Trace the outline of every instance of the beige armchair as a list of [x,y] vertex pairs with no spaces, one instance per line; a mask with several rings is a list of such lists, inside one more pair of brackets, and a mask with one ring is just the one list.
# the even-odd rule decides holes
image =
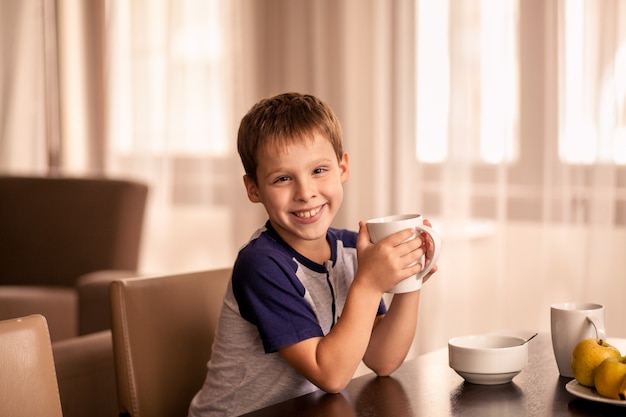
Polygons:
[[15,417],[62,417],[62,413],[49,334],[45,318],[39,314],[30,316],[0,321],[0,415]]
[[[99,295],[105,308],[95,311],[82,303],[81,310],[87,310],[89,314],[79,315],[78,286],[89,285],[94,276],[86,275],[97,271],[123,271],[126,276],[137,275],[141,235],[148,190],[146,185],[135,181],[95,177],[85,178],[9,176],[0,176],[0,251],[2,258],[0,265],[0,320],[37,313],[46,316],[52,341],[63,340],[80,334],[109,328],[108,287],[100,285]],[[92,290],[87,290],[92,298],[95,296]],[[113,278],[120,277],[115,272]]]
[[193,397],[202,386],[206,375],[206,363],[210,357],[213,339],[222,302],[231,274],[231,269],[217,270],[142,278],[121,279],[111,283],[111,299],[112,329],[118,396],[121,413],[135,417],[166,417],[187,415],[189,405]]

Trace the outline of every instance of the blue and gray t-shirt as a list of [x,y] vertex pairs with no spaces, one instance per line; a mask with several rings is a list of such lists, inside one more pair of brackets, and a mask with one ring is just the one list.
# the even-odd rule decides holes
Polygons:
[[[286,245],[268,221],[240,251],[234,265],[232,280],[228,287],[219,321],[206,381],[202,389],[192,401],[190,416],[197,417],[237,415],[316,390],[315,386],[295,371],[276,351],[281,348],[314,337],[325,336],[341,316],[348,291],[357,269],[356,232],[330,228],[327,235],[331,250],[331,259],[324,264],[317,264]],[[382,299],[377,314],[384,314],[386,309]]]

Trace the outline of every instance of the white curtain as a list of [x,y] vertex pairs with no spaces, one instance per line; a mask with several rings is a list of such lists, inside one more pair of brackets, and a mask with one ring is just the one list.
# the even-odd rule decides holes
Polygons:
[[242,183],[242,172],[237,159],[235,141],[238,118],[251,100],[247,78],[255,74],[243,69],[255,67],[247,58],[241,31],[248,20],[239,8],[239,2],[222,0],[200,1],[139,0],[134,1],[108,0],[106,12],[106,27],[108,74],[108,129],[106,160],[109,173],[137,177],[150,185],[149,209],[143,246],[142,267],[145,271],[160,272],[187,270],[231,265],[236,250],[260,221],[257,208],[245,204]]
[[[619,295],[626,293],[626,7],[621,1],[472,0],[107,0],[74,16],[100,16],[101,36],[92,24],[84,38],[103,43],[101,60],[105,111],[100,112],[104,137],[102,145],[79,145],[74,142],[93,142],[95,134],[74,134],[74,124],[91,118],[64,109],[61,142],[66,144],[61,170],[95,171],[94,152],[70,152],[68,149],[105,149],[97,155],[106,174],[139,177],[151,184],[150,211],[144,240],[143,269],[152,273],[231,265],[237,249],[265,218],[262,208],[246,201],[235,144],[237,124],[247,109],[261,98],[287,90],[318,94],[339,113],[353,172],[346,188],[345,204],[335,226],[356,229],[358,220],[395,212],[421,212],[441,231],[444,244],[439,273],[423,289],[416,352],[442,347],[450,336],[501,329],[549,331],[549,304],[572,299],[606,303],[608,335],[626,336],[621,324],[626,309]],[[21,100],[24,96],[7,90],[8,80],[26,65],[17,60],[2,61],[0,170],[45,166],[45,135],[32,127],[42,125]],[[4,51],[16,35],[28,42],[24,31],[4,29],[8,2],[0,3]],[[62,18],[83,4],[80,0],[58,2]],[[44,46],[36,43],[30,69],[38,68]],[[42,95],[20,83],[20,91],[39,104]],[[61,87],[60,108],[65,109],[71,96]],[[70,37],[60,37],[59,51],[67,51]],[[21,19],[30,19],[42,12],[34,6]]]
[[[441,345],[451,335],[503,329],[549,330],[549,307],[551,303],[570,300],[599,302],[607,305],[607,329],[609,336],[623,336],[626,331],[620,320],[626,312],[618,296],[626,290],[626,262],[622,254],[626,247],[624,190],[625,166],[619,162],[624,124],[624,70],[618,70],[625,38],[626,13],[623,2],[585,1],[539,1],[495,2],[502,8],[507,2],[515,19],[498,19],[515,27],[514,55],[510,49],[481,50],[487,11],[494,12],[489,1],[449,2],[450,94],[446,124],[449,155],[442,162],[420,164],[421,191],[425,213],[438,212],[445,245],[441,261],[442,275],[424,290],[421,321],[419,345],[425,351]],[[518,109],[508,128],[500,130],[501,142],[513,146],[500,160],[488,158],[475,143],[491,140],[487,123],[500,124],[498,111],[485,113],[484,83],[499,85],[501,74],[481,71],[485,54],[493,53],[514,62],[517,70]],[[504,24],[499,39],[506,39],[511,33]],[[509,107],[506,93],[501,95],[500,107]],[[491,63],[505,71],[507,62]],[[571,122],[585,121],[585,129]]]
[[2,58],[0,66],[0,172],[43,173],[47,172],[48,160],[46,141],[47,137],[58,138],[58,133],[48,129],[58,128],[58,117],[55,125],[48,116],[47,106],[50,89],[55,90],[56,86],[49,88],[46,82],[46,73],[51,55],[46,53],[45,36],[47,30],[56,22],[50,11],[50,2],[39,0],[24,1],[8,1],[0,3],[0,54]]
[[286,90],[314,93],[330,103],[342,120],[355,180],[347,188],[346,206],[336,225],[356,229],[358,220],[393,210],[393,187],[389,187],[394,167],[392,145],[414,141],[413,108],[413,11],[412,2],[313,1],[138,1],[130,2],[109,0],[107,11],[109,79],[108,170],[117,174],[139,176],[150,183],[152,204],[146,240],[144,266],[151,271],[231,264],[238,248],[265,219],[262,207],[248,203],[242,184],[242,172],[234,144],[239,120],[257,100]]

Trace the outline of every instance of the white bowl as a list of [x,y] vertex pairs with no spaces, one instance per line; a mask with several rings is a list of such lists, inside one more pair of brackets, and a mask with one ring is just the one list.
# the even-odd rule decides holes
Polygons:
[[449,366],[453,369],[468,382],[483,385],[492,385],[508,383],[518,374],[522,371],[527,364],[528,358],[528,344],[524,343],[524,339],[517,337],[492,334],[482,334],[456,337],[449,340],[448,344],[449,356]]

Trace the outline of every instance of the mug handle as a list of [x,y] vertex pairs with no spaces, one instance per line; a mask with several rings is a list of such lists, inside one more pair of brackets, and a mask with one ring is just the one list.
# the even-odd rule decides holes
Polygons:
[[421,271],[417,275],[417,279],[420,280],[429,273],[436,264],[439,255],[441,243],[439,234],[433,229],[425,225],[419,225],[414,228],[418,231],[424,232],[428,234],[432,240],[434,248],[432,257],[429,263],[423,267]]
[[596,339],[602,340],[606,341],[606,331],[604,327],[600,325],[600,324],[595,317],[592,317],[588,315],[586,318],[588,322],[590,322],[593,326],[596,332]]

